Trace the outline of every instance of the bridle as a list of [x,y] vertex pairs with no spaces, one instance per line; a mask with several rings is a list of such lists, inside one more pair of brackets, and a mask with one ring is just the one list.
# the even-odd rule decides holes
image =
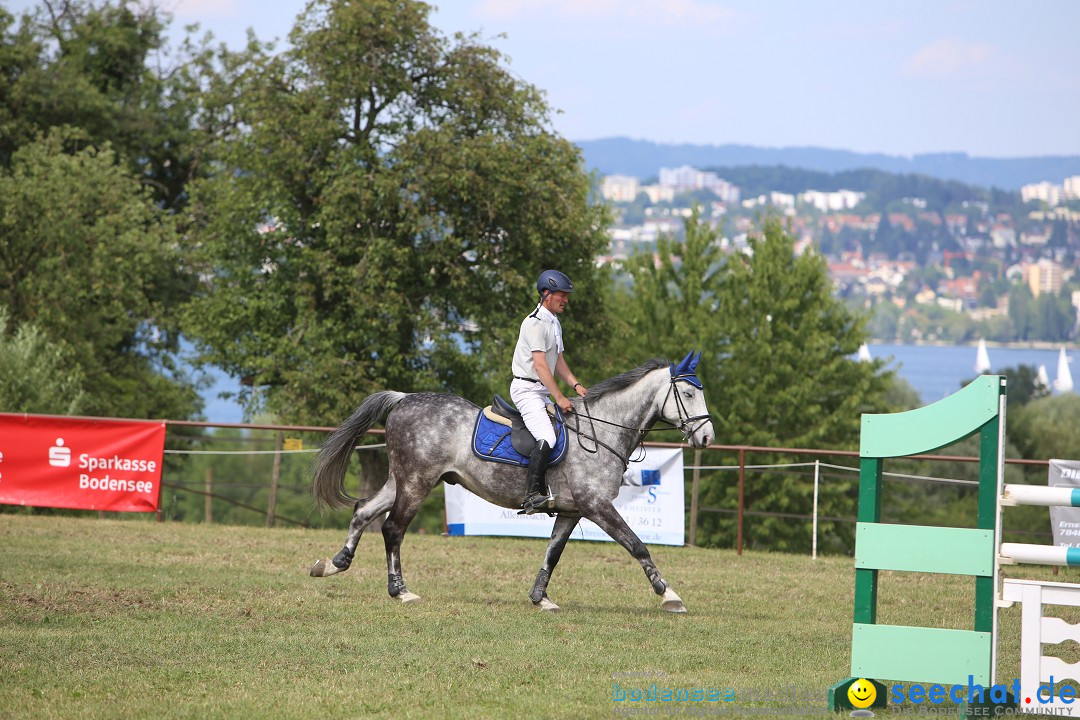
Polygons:
[[[685,439],[712,420],[710,413],[691,416],[676,386],[676,382],[685,382],[701,390],[702,386],[694,373],[678,374],[673,374],[670,380],[667,394],[659,412],[660,417],[647,424],[650,427],[635,427],[593,417],[589,408],[587,395],[581,403],[591,429],[591,436],[584,434],[581,429],[581,418],[579,413],[574,413],[575,424],[572,428],[567,418],[564,422],[567,428],[578,436],[578,443],[583,451],[593,454],[597,453],[602,446],[623,461],[625,471],[631,461],[639,462],[645,458],[643,439],[650,432],[673,428],[683,433]],[[641,455],[636,458],[624,456],[614,448],[599,439],[596,434],[595,422],[635,432],[637,436],[634,444],[635,450],[641,450]],[[676,424],[664,418],[666,406],[673,396],[679,420]],[[590,440],[595,444],[592,449],[585,447],[584,440]],[[651,427],[658,422],[666,423],[669,427]]]

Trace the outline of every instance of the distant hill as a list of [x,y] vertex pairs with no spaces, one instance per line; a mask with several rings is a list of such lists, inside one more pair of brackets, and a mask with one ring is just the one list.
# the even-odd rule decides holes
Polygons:
[[715,171],[718,175],[739,187],[743,198],[750,198],[773,191],[797,195],[810,189],[826,192],[844,189],[866,193],[864,210],[877,212],[888,210],[892,204],[907,198],[919,198],[926,202],[925,209],[943,212],[966,201],[987,201],[995,211],[1020,211],[1022,207],[1019,193],[996,188],[992,189],[915,173],[900,174],[874,169],[845,170],[833,173],[780,166],[763,167],[754,165],[730,167],[705,166],[700,169]]
[[964,153],[943,153],[916,155],[911,158],[881,154],[868,154],[812,147],[766,148],[732,144],[718,145],[664,144],[625,138],[606,138],[575,143],[582,149],[587,168],[603,174],[624,174],[644,178],[657,176],[660,167],[673,167],[686,164],[701,168],[751,166],[783,166],[833,173],[846,170],[873,169],[902,174],[917,174],[989,188],[993,187],[1015,191],[1025,184],[1047,181],[1059,183],[1065,178],[1080,174],[1080,156],[1054,156],[1019,158],[992,158],[972,157]]

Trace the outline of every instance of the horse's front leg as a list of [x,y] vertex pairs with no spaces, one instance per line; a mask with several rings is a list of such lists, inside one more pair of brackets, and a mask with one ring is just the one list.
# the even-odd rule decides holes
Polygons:
[[560,608],[548,598],[546,590],[551,575],[559,561],[564,548],[570,536],[580,519],[579,515],[568,515],[564,513],[559,513],[553,527],[552,535],[547,548],[543,565],[537,577],[529,596],[534,605],[545,611],[556,611]]
[[670,587],[662,577],[645,545],[628,525],[610,501],[597,500],[584,510],[584,515],[602,529],[613,539],[625,548],[641,565],[655,593],[661,595],[663,609],[675,613],[686,613],[687,609],[681,599]]

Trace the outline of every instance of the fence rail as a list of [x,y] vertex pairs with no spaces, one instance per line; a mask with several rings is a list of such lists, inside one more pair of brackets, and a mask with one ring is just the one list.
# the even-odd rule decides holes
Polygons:
[[[744,547],[744,522],[746,516],[809,519],[813,522],[813,553],[816,557],[817,521],[848,523],[854,518],[818,516],[817,507],[817,489],[822,468],[837,471],[857,473],[859,468],[821,462],[821,458],[859,458],[859,452],[853,450],[716,444],[698,450],[686,443],[651,441],[642,444],[647,448],[678,448],[692,452],[692,462],[684,465],[684,471],[691,473],[690,500],[687,534],[688,545],[697,545],[699,517],[703,514],[735,514],[735,548],[740,555]],[[204,486],[200,488],[189,483],[162,482],[163,487],[206,497],[205,520],[212,521],[212,500],[217,500],[264,515],[267,527],[279,521],[298,526],[308,526],[310,522],[282,515],[276,509],[278,491],[282,489],[296,490],[295,486],[281,486],[281,460],[284,456],[315,453],[314,449],[295,450],[284,448],[285,433],[328,434],[337,428],[309,425],[235,423],[181,420],[161,420],[166,426],[166,443],[227,442],[272,445],[272,449],[244,450],[203,450],[188,448],[169,448],[165,452],[172,456],[241,455],[273,455],[274,461],[270,476],[267,507],[258,507],[216,492],[212,472],[207,468]],[[814,509],[811,515],[747,508],[746,497],[747,472],[768,470],[777,472],[814,466]],[[737,500],[735,508],[701,506],[701,472],[731,472],[737,471]],[[231,438],[214,435],[194,435],[174,432],[183,428],[236,430],[274,433],[272,438]],[[978,458],[970,456],[919,454],[907,459],[940,462],[978,463]],[[925,476],[886,473],[891,477],[913,481],[949,483],[963,485],[976,484],[972,481]],[[735,456],[738,462],[730,464],[702,464],[702,452],[717,452]],[[750,463],[748,457],[761,455],[815,459],[809,462]],[[1048,467],[1048,460],[1006,459],[1005,464],[1026,467]],[[372,450],[385,447],[385,442],[360,446]],[[368,434],[383,435],[383,430],[375,427]],[[92,420],[113,420],[117,418],[73,418]],[[157,520],[164,521],[163,512],[159,508]],[[218,482],[217,487],[237,485]]]

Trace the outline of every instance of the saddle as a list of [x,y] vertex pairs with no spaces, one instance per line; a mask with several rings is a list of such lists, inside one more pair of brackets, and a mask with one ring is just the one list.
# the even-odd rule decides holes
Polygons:
[[[496,393],[492,404],[481,409],[477,416],[474,428],[472,447],[474,454],[481,459],[528,467],[529,457],[537,441],[529,431],[517,409]],[[553,466],[563,459],[567,448],[565,424],[560,411],[552,405],[548,405],[556,435],[556,440],[548,465]]]

